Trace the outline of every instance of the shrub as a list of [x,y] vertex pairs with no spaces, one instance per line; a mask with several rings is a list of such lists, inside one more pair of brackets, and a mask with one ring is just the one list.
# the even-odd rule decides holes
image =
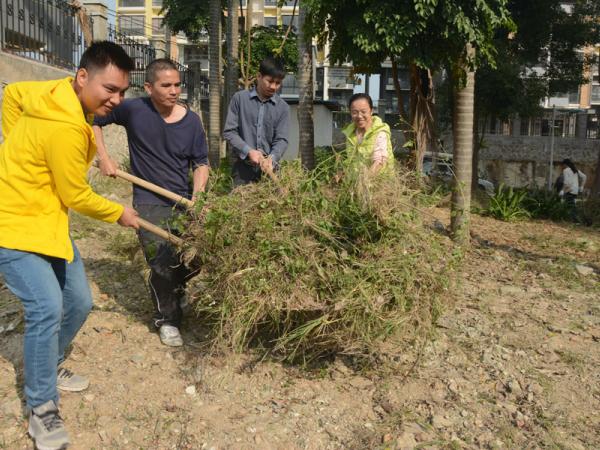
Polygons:
[[501,184],[494,196],[490,197],[489,206],[482,212],[497,219],[505,221],[514,221],[524,219],[530,217],[530,214],[524,206],[524,201],[527,195],[527,191],[523,190],[515,190],[511,187],[507,187]]
[[557,221],[568,220],[571,216],[570,208],[569,205],[562,201],[556,192],[540,189],[529,190],[523,201],[523,206],[529,213],[532,218],[547,219]]
[[186,237],[188,257],[200,259],[204,271],[189,290],[200,319],[207,326],[215,346],[243,350],[250,346],[257,346],[284,360],[305,362],[334,353],[366,356],[375,354],[381,341],[389,337],[415,337],[428,333],[440,311],[442,300],[447,298],[449,275],[458,259],[447,238],[428,229],[414,205],[419,193],[409,188],[406,175],[394,174],[391,178],[374,180],[361,173],[346,170],[339,155],[324,157],[320,155],[318,168],[307,173],[295,162],[283,166],[279,174],[283,192],[268,180],[236,189],[226,196],[209,193],[205,199],[211,207],[203,219],[190,223]]

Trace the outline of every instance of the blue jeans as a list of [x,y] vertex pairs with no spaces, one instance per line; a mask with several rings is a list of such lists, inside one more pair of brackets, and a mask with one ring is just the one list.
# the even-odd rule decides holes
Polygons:
[[70,263],[63,259],[10,249],[0,247],[0,272],[3,276],[9,289],[22,301],[25,312],[24,362],[25,372],[25,395],[28,408],[34,408],[50,400],[58,402],[57,381],[57,366],[63,361],[65,351],[85,321],[92,306],[92,299],[83,264],[78,250],[73,242],[74,260]]

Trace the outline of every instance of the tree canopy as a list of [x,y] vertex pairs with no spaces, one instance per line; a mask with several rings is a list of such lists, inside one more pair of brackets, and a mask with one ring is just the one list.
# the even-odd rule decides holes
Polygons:
[[477,49],[476,60],[495,61],[494,38],[495,28],[510,25],[506,0],[372,0],[341,0],[333,2],[326,0],[304,0],[302,4],[310,10],[307,22],[308,32],[320,37],[321,42],[330,41],[330,59],[333,64],[352,61],[357,71],[368,73],[379,71],[382,63],[388,57],[398,58],[414,63],[420,67],[434,69],[453,62],[464,53],[466,44],[470,43]]
[[580,84],[585,83],[585,69],[592,61],[592,53],[586,56],[581,53],[582,49],[600,40],[600,23],[589,18],[596,14],[594,7],[598,8],[595,1],[587,0],[576,1],[566,8],[561,0],[533,0],[526,2],[511,0],[508,5],[511,16],[516,26],[516,31],[502,27],[495,32],[494,44],[501,56],[495,65],[484,63],[478,69],[476,77],[476,103],[478,111],[483,115],[492,115],[504,119],[515,113],[524,116],[532,116],[539,112],[541,102],[545,97],[576,90]]
[[206,33],[209,23],[209,1],[185,0],[163,0],[163,6],[161,11],[164,15],[163,22],[175,33],[184,32],[189,39],[196,40]]
[[[298,68],[298,59],[299,55],[298,51],[296,34],[292,32],[288,34],[282,47],[282,44],[288,28],[284,26],[270,27],[256,26],[252,28],[251,39],[251,54],[252,56],[249,73],[253,76],[258,72],[259,65],[262,60],[268,56],[281,58],[287,72],[296,72]],[[241,44],[241,48],[245,49],[247,45],[247,33],[242,37]]]

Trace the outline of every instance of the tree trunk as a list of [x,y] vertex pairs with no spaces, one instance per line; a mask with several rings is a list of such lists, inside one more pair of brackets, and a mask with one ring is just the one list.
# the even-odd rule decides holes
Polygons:
[[210,0],[209,6],[210,10],[209,43],[209,128],[208,132],[209,154],[209,160],[211,167],[216,168],[220,164],[221,142],[221,129],[220,125],[221,111],[221,41],[221,4],[220,0]]
[[[478,187],[479,177],[479,173],[478,169],[479,165],[479,152],[484,140],[488,119],[486,115],[481,121],[477,106],[474,107],[473,132],[473,144],[472,167],[472,180],[471,189],[472,193],[475,193]],[[480,121],[482,126],[481,133],[480,130]]]
[[243,75],[244,85],[245,89],[249,89],[252,83],[255,74],[250,73],[251,57],[252,28],[253,2],[255,0],[247,0],[246,19],[245,26],[247,37],[247,48],[241,50],[242,58],[241,58],[243,69]]
[[313,102],[312,39],[304,34],[304,25],[306,13],[305,9],[301,4],[299,16],[298,35],[299,62],[298,73],[299,95],[298,111],[297,111],[299,127],[299,152],[304,169],[312,170],[315,166],[314,141]]
[[594,181],[592,185],[591,192],[592,196],[595,197],[600,196],[600,153],[598,156],[597,165],[596,163],[595,177]]
[[410,102],[410,120],[412,131],[414,138],[414,153],[413,157],[414,161],[414,167],[417,172],[423,172],[423,158],[433,139],[434,135],[433,129],[434,125],[433,104],[434,92],[431,72],[427,69],[419,68],[414,64],[410,64],[411,93]]
[[[225,91],[222,120],[225,121],[227,109],[232,97],[238,89],[239,71],[238,61],[239,41],[238,4],[238,0],[227,0],[227,11],[228,11],[226,36],[227,46],[227,66],[225,74]],[[231,149],[229,145],[227,153],[231,158]]]
[[454,146],[453,160],[455,175],[455,181],[453,189],[451,204],[451,233],[454,240],[461,244],[468,244],[470,239],[469,229],[471,196],[472,166],[473,138],[474,94],[474,71],[469,67],[467,59],[473,58],[475,51],[471,45],[467,45],[465,59],[458,62],[457,66],[453,72],[455,86],[453,124]]

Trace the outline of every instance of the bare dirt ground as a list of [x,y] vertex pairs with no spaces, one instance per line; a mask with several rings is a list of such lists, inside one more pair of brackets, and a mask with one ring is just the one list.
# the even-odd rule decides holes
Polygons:
[[[473,247],[466,256],[455,294],[446,299],[447,307],[430,342],[416,348],[389,347],[389,358],[376,367],[358,371],[341,358],[310,370],[287,366],[248,354],[209,355],[203,348],[203,337],[190,313],[183,329],[187,345],[180,349],[165,348],[149,327],[151,308],[144,282],[144,265],[132,232],[74,216],[73,234],[85,260],[96,306],[75,342],[67,367],[92,379],[87,392],[62,394],[60,407],[76,449],[457,449],[534,449],[600,449],[600,232],[576,225],[535,222],[503,223],[487,218],[473,216]],[[18,300],[0,287],[0,449],[31,449],[22,412],[22,314]],[[127,188],[119,181],[95,180],[98,190],[126,199]],[[446,210],[433,209],[439,221],[446,225],[450,219]]]

